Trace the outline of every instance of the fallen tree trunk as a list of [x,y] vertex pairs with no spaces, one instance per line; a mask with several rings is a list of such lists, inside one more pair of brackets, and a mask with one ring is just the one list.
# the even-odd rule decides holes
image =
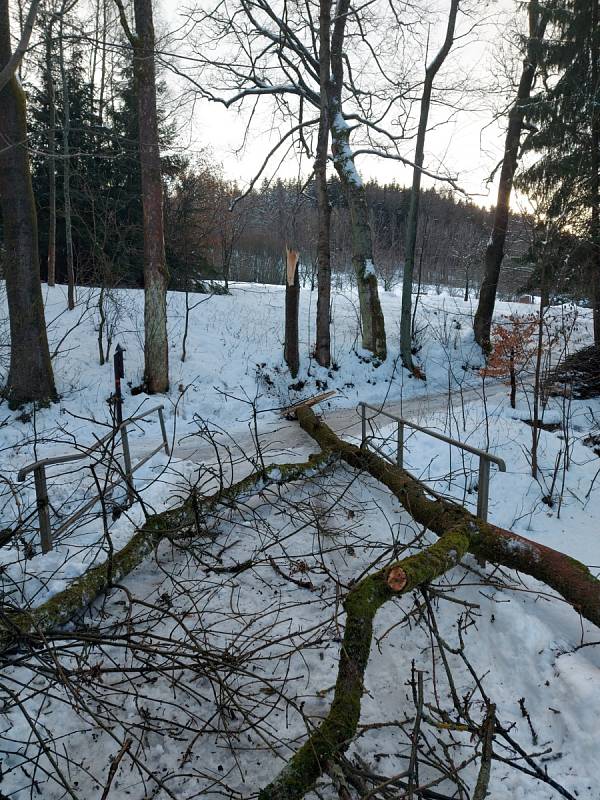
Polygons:
[[300,800],[314,785],[329,761],[348,747],[359,723],[364,674],[369,656],[375,613],[387,600],[406,593],[443,574],[458,563],[467,552],[528,574],[552,587],[580,613],[593,623],[600,626],[600,583],[583,564],[551,549],[484,522],[461,507],[443,499],[429,500],[422,484],[375,454],[343,441],[308,408],[304,407],[296,411],[302,428],[320,444],[323,452],[336,453],[351,466],[368,472],[389,488],[415,520],[440,536],[439,541],[418,553],[362,579],[348,594],[344,606],[347,615],[333,702],[326,718],[291,759],[275,780],[259,792],[259,800]]
[[600,628],[600,580],[596,579],[584,564],[564,554],[514,533],[485,522],[453,502],[440,498],[433,500],[428,497],[424,486],[405,472],[374,453],[343,441],[308,408],[300,408],[297,413],[302,428],[318,442],[323,450],[335,452],[351,466],[366,471],[390,489],[410,515],[419,523],[440,536],[449,530],[466,523],[469,534],[469,552],[482,559],[523,572],[544,583],[556,591],[579,613]]
[[199,518],[220,505],[227,505],[234,501],[239,501],[270,486],[283,484],[307,477],[326,464],[330,456],[326,451],[304,463],[292,464],[273,464],[250,474],[245,478],[207,498],[199,500],[192,495],[181,505],[174,509],[150,516],[124,547],[102,563],[89,569],[64,590],[54,595],[44,603],[36,608],[6,611],[0,611],[0,653],[31,635],[37,636],[66,623],[89,607],[97,597],[126,576],[157,548],[162,540],[167,538],[174,539],[189,535],[197,530]]
[[369,657],[375,613],[388,599],[402,595],[443,574],[458,563],[468,550],[469,534],[461,525],[443,535],[438,541],[421,552],[364,578],[349,593],[344,603],[346,621],[340,656],[340,662],[333,701],[328,715],[281,772],[277,778],[259,793],[259,800],[300,800],[314,785],[329,760],[348,746],[358,726],[363,688],[363,679]]

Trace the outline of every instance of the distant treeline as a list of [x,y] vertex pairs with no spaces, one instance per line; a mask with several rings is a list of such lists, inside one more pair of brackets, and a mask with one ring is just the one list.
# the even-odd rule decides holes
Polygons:
[[[200,280],[232,280],[280,283],[283,279],[283,255],[287,244],[300,251],[302,284],[313,286],[316,278],[317,208],[314,182],[302,185],[292,181],[265,181],[243,197],[241,188],[224,178],[220,169],[207,161],[193,163],[175,149],[176,131],[163,112],[160,127],[164,182],[166,250],[172,288],[194,288]],[[89,99],[93,96],[81,55],[75,49],[68,74],[70,133],[70,198],[75,274],[77,284],[116,286],[143,286],[143,247],[140,169],[136,143],[137,105],[131,73],[125,69],[113,78],[114,93],[101,109]],[[422,195],[416,261],[416,279],[428,284],[478,288],[485,247],[491,226],[491,213],[443,188],[425,190]],[[378,277],[386,291],[394,287],[401,277],[409,191],[395,183],[383,185],[370,181],[366,190]],[[37,207],[42,279],[46,278],[50,217],[49,211],[50,113],[48,93],[43,84],[28,87],[30,149],[32,156],[33,189]],[[338,179],[332,176],[329,185],[332,219],[331,255],[334,280],[345,283],[352,278],[350,228],[346,200]],[[64,109],[60,80],[55,79],[53,151],[56,167],[56,279],[67,281],[61,129]],[[523,258],[531,240],[531,226],[526,217],[516,215],[511,221],[501,291],[512,293],[526,286],[529,273]]]

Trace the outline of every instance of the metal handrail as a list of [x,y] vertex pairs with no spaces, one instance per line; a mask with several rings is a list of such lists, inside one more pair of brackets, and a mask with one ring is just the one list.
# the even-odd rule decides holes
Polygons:
[[[440,433],[434,430],[421,426],[406,419],[364,402],[360,402],[361,414],[361,446],[368,445],[368,439],[366,433],[366,426],[367,420],[372,420],[376,416],[382,415],[393,420],[398,423],[397,434],[397,446],[396,465],[403,469],[404,433],[405,426],[425,434],[478,456],[479,462],[477,516],[487,522],[489,498],[489,476],[490,462],[496,464],[501,472],[507,472],[505,460],[486,451]],[[367,417],[366,412],[367,408],[375,412],[374,416]],[[379,452],[381,448],[373,448]]]
[[[49,510],[49,502],[46,477],[46,467],[80,460],[88,457],[120,433],[123,450],[124,471],[127,488],[127,496],[130,504],[134,498],[133,474],[154,455],[160,450],[164,448],[166,455],[170,454],[163,412],[165,406],[159,405],[149,409],[138,415],[126,419],[93,445],[77,453],[45,458],[27,465],[18,472],[18,481],[23,482],[29,473],[34,472],[36,496],[42,551],[46,553],[52,550],[52,533]],[[162,436],[162,443],[132,467],[127,427],[132,424],[153,414],[158,413]],[[65,520],[55,532],[55,534],[61,533],[118,484],[114,481],[100,493],[84,504],[84,506]]]
[[147,410],[145,413],[125,419],[122,423],[112,430],[102,438],[97,440],[95,444],[77,453],[62,456],[50,457],[33,462],[20,469],[17,476],[18,482],[23,482],[28,474],[42,467],[46,467],[58,464],[67,463],[83,459],[90,455],[115,436],[129,425],[135,422],[148,417],[151,413],[158,412],[161,420],[161,427],[164,423],[162,413],[164,409],[164,405],[159,405]]

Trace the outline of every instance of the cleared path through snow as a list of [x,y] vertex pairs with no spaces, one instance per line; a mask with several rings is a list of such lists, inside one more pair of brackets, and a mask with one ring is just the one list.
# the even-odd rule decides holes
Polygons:
[[[224,452],[228,447],[235,461],[244,455],[253,460],[256,453],[255,438],[249,427],[242,427],[215,436],[215,444],[211,444],[202,436],[176,438],[172,453],[175,458],[198,464],[214,464],[218,462],[216,447]],[[314,450],[316,444],[300,427],[297,422],[282,420],[263,424],[259,423],[260,446],[265,463],[284,461],[304,460],[307,453]],[[383,409],[389,413],[403,417],[418,423],[434,413],[446,411],[449,401],[448,393],[443,393],[387,402]],[[317,406],[315,410],[323,415],[324,420],[342,438],[361,438],[361,423],[359,409],[355,407],[329,410]],[[483,400],[481,388],[451,392],[450,399],[455,414],[460,415],[462,403],[466,406]],[[487,404],[490,408],[505,400],[508,391],[505,385],[499,383],[487,385],[485,395]],[[141,456],[150,450],[149,442],[140,443],[135,447],[136,455]]]

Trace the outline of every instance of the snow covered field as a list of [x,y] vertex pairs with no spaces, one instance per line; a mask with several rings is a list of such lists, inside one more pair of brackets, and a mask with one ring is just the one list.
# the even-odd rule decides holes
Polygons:
[[[317,479],[257,495],[237,510],[220,509],[210,521],[211,538],[178,549],[164,545],[84,618],[101,644],[53,642],[65,670],[61,679],[45,662],[16,664],[2,680],[25,700],[0,719],[3,795],[63,797],[68,783],[73,797],[101,797],[111,761],[132,738],[115,776],[110,798],[250,797],[275,774],[326,710],[336,672],[343,619],[340,589],[374,567],[421,547],[428,538],[380,485],[345,468],[329,469]],[[316,447],[293,423],[282,424],[277,410],[302,396],[336,388],[339,395],[322,410],[333,419],[348,420],[348,435],[358,435],[352,408],[361,400],[380,405],[504,458],[508,473],[491,472],[490,520],[582,560],[600,574],[598,457],[582,441],[598,427],[600,402],[551,398],[543,416],[559,429],[541,432],[539,480],[531,478],[530,375],[519,388],[517,411],[509,408],[507,388],[479,375],[470,322],[472,303],[444,294],[423,296],[417,323],[426,382],[407,378],[398,361],[399,296],[382,294],[390,357],[379,367],[367,362],[358,347],[356,297],[351,293],[334,295],[333,368],[327,372],[311,361],[316,295],[301,294],[301,372],[292,382],[282,361],[283,287],[238,284],[230,296],[211,296],[191,312],[186,362],[180,362],[185,298],[174,293],[169,297],[171,391],[163,400],[174,458],[158,453],[135,477],[149,512],[180,502],[187,486],[197,483],[202,494],[214,486],[214,438],[232,450],[231,476],[241,477],[257,459],[251,447],[254,410],[265,447],[284,460],[304,460]],[[600,647],[583,646],[600,638],[576,613],[537,584],[507,571],[483,571],[470,559],[433,587],[427,609],[421,595],[387,604],[378,615],[363,704],[361,735],[347,756],[383,777],[401,773],[410,755],[410,725],[399,724],[413,713],[411,662],[424,671],[425,702],[440,725],[451,710],[451,688],[427,615],[435,613],[440,637],[456,650],[463,630],[465,655],[446,653],[458,697],[468,696],[472,716],[482,723],[486,691],[509,735],[574,796],[600,797],[594,733],[599,710]],[[33,481],[16,484],[16,472],[31,461],[87,445],[107,431],[113,364],[98,365],[95,293],[80,290],[79,307],[69,314],[61,286],[47,292],[47,314],[60,402],[50,408],[13,414],[0,406],[0,529],[22,524],[22,533],[0,551],[4,600],[19,606],[42,603],[107,554],[108,544],[97,513],[60,538],[51,554],[41,555],[35,527]],[[407,443],[406,466],[438,490],[474,508],[476,501],[474,463],[437,441],[416,433]],[[142,380],[142,293],[115,292],[113,344],[125,346],[125,415],[156,405],[156,399],[129,393]],[[429,726],[431,753],[422,782],[436,781],[451,764],[460,765],[459,778],[472,788],[479,768],[470,734]],[[491,797],[545,799],[558,796],[504,740],[497,752],[518,765],[493,762]],[[90,471],[80,467],[49,482],[54,525],[94,488]],[[111,522],[113,548],[122,548],[145,517],[139,503]],[[139,458],[161,440],[155,417],[132,432],[132,449]],[[579,308],[569,346],[572,350],[589,342],[590,314]],[[573,309],[554,309],[554,330],[572,321]],[[498,303],[497,314],[530,313],[533,307]],[[42,756],[30,720],[48,745]],[[458,798],[443,781],[431,788]],[[320,796],[338,796],[326,779]],[[566,471],[559,468],[566,450],[571,464]],[[381,420],[382,436],[396,433]]]

